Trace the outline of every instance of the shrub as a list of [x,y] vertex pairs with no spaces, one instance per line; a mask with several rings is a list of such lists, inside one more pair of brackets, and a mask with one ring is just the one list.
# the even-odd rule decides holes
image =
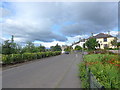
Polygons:
[[14,55],[10,57],[13,59],[13,63],[19,63],[25,61],[22,59],[22,55],[20,54],[12,54]]
[[5,64],[11,64],[12,61],[11,60],[9,56],[10,55],[2,55],[2,62],[3,66]]
[[41,59],[42,58],[42,54],[43,53],[39,52],[35,54],[37,54],[37,59]]
[[82,82],[82,88],[89,88],[89,85],[87,73],[85,65],[85,62],[84,64],[83,62],[79,64],[79,75]]
[[13,64],[22,62],[29,61],[37,59],[39,59],[52,56],[60,55],[62,53],[60,51],[57,51],[53,52],[45,52],[31,53],[17,54],[3,55],[2,56],[2,61],[3,65],[6,64]]

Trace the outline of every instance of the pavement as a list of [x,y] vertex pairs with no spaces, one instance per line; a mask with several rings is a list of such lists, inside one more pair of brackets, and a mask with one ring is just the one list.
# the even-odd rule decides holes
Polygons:
[[120,49],[118,50],[108,50],[114,53],[119,53],[120,55]]
[[38,60],[36,60],[33,62],[25,64],[20,66],[7,69],[2,71],[2,88],[79,88],[81,87],[81,83],[78,74],[79,73],[77,64],[78,64],[82,61],[82,57],[80,53],[76,53],[78,54],[65,54],[57,56],[46,58]]

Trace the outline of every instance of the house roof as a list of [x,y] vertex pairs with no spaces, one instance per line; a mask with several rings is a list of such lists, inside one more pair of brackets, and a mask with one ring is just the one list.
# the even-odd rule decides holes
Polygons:
[[88,38],[88,39],[83,39],[77,42],[75,42],[70,46],[72,46],[81,42],[86,42],[84,41],[89,39],[92,38],[103,38],[114,37],[112,35],[101,33],[100,33],[96,35]]
[[74,42],[72,45],[72,46],[81,42],[85,42],[86,39],[82,39],[77,42]]
[[102,38],[113,37],[112,35],[101,33],[100,33],[95,36],[89,38]]

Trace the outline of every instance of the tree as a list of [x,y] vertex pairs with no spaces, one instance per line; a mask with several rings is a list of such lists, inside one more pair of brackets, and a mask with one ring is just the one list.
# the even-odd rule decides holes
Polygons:
[[3,42],[5,43],[3,44],[2,45],[2,54],[11,54],[12,53],[11,50],[11,42],[10,44],[9,40],[7,40]]
[[88,50],[95,50],[97,46],[98,48],[99,45],[98,40],[97,42],[95,38],[91,38],[87,40],[85,44],[87,46]]
[[51,46],[50,49],[52,51],[54,51],[54,46]]
[[45,52],[45,48],[46,49],[44,45],[43,47],[40,43],[40,47],[39,45],[38,50],[40,52]]
[[14,41],[14,36],[12,35],[10,44],[11,50],[12,55],[13,54],[17,53],[17,45]]
[[83,45],[83,48],[85,48],[86,44],[85,46],[85,42]]
[[111,44],[116,47],[117,45],[117,40],[116,39],[112,41],[111,40]]
[[15,51],[15,53],[19,54],[20,53],[21,55],[22,51],[22,47],[18,44],[16,44]]
[[77,45],[76,47],[75,45],[75,50],[82,50],[82,47]]
[[70,52],[72,50],[72,46],[66,46],[68,47],[63,50],[66,51]]
[[24,48],[24,52],[34,53],[35,51],[35,47],[33,43],[29,41],[28,41],[25,47]]
[[117,45],[117,47],[120,47],[120,42],[118,42]]
[[60,47],[57,43],[56,46],[52,46],[50,47],[52,51],[62,51],[61,46]]
[[14,43],[14,36],[12,35],[11,41],[9,40],[4,41],[4,44],[2,44],[2,53],[5,54],[12,54],[16,53],[16,43]]
[[2,44],[2,53],[5,54],[14,54],[19,53],[20,49],[20,46],[18,44],[14,43],[14,36],[12,35],[11,41],[9,40],[4,41],[4,44]]

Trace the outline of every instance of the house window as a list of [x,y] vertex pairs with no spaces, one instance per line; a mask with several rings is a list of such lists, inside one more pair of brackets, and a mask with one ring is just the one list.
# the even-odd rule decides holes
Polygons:
[[104,38],[104,42],[107,42],[107,38]]

